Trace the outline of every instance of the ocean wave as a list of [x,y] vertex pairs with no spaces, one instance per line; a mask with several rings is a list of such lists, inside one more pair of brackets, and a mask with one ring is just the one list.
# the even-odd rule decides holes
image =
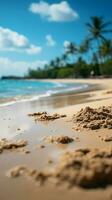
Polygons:
[[56,94],[60,94],[70,92],[72,91],[77,92],[82,91],[88,88],[90,86],[87,84],[80,84],[79,82],[79,85],[73,84],[63,83],[59,83],[55,82],[54,87],[51,88],[53,89],[50,89],[44,93],[40,94],[36,95],[38,94],[26,95],[21,95],[15,96],[15,97],[11,99],[12,98],[8,99],[9,98],[4,99],[4,103],[2,98],[2,102],[0,102],[0,107],[7,106],[9,106],[13,104],[23,102],[34,101],[38,101],[39,99],[49,97]]

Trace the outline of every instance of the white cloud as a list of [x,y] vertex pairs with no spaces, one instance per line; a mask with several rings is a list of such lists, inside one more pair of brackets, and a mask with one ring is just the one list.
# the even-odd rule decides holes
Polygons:
[[25,74],[29,68],[33,69],[37,69],[37,67],[43,68],[42,67],[49,62],[45,61],[47,60],[38,60],[30,62],[31,61],[17,61],[10,59],[6,57],[1,57],[0,60],[0,76],[7,75],[17,75],[21,76]]
[[30,48],[26,49],[26,52],[29,54],[36,54],[41,52],[42,48],[38,46],[32,45],[31,44]]
[[65,49],[69,46],[70,42],[71,41],[66,41],[68,40],[64,41],[63,45]]
[[42,17],[46,18],[46,20],[50,21],[61,22],[72,21],[78,18],[78,13],[70,7],[70,6],[67,1],[63,1],[59,3],[50,4],[44,1],[40,1],[39,3],[31,3],[30,7],[29,8],[30,11],[35,14],[39,14]]
[[56,45],[56,42],[51,35],[46,35],[46,42],[47,46],[52,46],[52,47]]
[[36,46],[30,43],[28,39],[28,38],[23,35],[11,30],[11,29],[0,27],[0,51],[12,51],[25,52],[29,54],[37,54],[41,52],[42,48],[40,46]]

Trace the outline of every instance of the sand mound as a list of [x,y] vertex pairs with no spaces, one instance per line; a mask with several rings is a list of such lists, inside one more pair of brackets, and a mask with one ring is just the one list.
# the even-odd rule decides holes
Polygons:
[[5,150],[9,150],[21,148],[27,145],[27,141],[25,140],[20,140],[13,142],[15,141],[10,141],[6,139],[1,139],[0,142],[0,153],[2,153],[4,149]]
[[112,150],[103,150],[93,149],[95,150],[89,149],[81,149],[74,151],[65,153],[61,158],[59,162],[57,167],[54,168],[52,172],[47,171],[39,172],[37,170],[33,170],[29,169],[26,167],[22,166],[18,166],[12,169],[8,172],[8,176],[11,177],[16,177],[21,175],[30,177],[37,182],[38,181],[43,184],[46,180],[55,180],[55,183],[61,184],[66,183],[68,183],[68,186],[72,187],[76,185],[81,187],[88,188],[94,188],[107,186],[112,184]]
[[85,129],[97,130],[95,129],[105,128],[112,129],[112,106],[102,106],[104,107],[100,107],[96,109],[95,109],[88,107],[87,107],[83,109],[82,109],[73,116],[72,120],[74,124],[74,128],[77,130],[83,129],[87,128]]
[[20,165],[21,166],[17,166],[8,171],[7,175],[10,179],[11,176],[11,178],[15,178],[20,176],[29,177],[35,181],[40,183],[38,184],[43,184],[50,176],[50,174],[49,173],[41,172],[37,171],[39,170],[33,169],[29,169],[28,167]]
[[103,137],[101,137],[101,141],[102,140],[106,142],[111,142],[112,140],[112,135],[107,135]]
[[59,181],[67,181],[70,186],[77,185],[83,187],[92,188],[105,186],[109,184],[112,184],[112,150],[100,150],[96,149],[96,150],[85,149],[81,149],[73,152],[69,152],[65,154],[61,157],[61,160],[58,167],[55,172],[56,177],[59,177]]
[[47,112],[38,112],[36,113],[28,114],[28,116],[36,117],[39,116],[47,114]]
[[112,94],[112,90],[110,90],[105,93],[107,94]]
[[31,116],[35,118],[35,121],[51,121],[61,118],[66,117],[66,115],[61,115],[56,113],[52,115],[50,115],[46,112],[36,112],[38,113],[29,114],[29,116]]
[[51,143],[56,143],[67,144],[72,142],[75,140],[73,138],[66,136],[48,136],[44,138],[45,141]]

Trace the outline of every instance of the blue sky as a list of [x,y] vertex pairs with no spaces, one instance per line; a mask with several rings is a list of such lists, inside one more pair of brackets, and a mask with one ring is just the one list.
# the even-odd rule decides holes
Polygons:
[[112,19],[112,0],[71,0],[65,1],[59,0],[55,1],[47,0],[43,1],[33,0],[1,0],[0,3],[0,75],[7,75],[14,74],[21,75],[25,73],[29,67],[34,68],[38,66],[42,66],[50,60],[59,55],[63,52],[64,46],[65,41],[73,41],[78,44],[82,41],[82,39],[88,34],[84,23],[88,22],[91,16],[104,16],[107,21]]

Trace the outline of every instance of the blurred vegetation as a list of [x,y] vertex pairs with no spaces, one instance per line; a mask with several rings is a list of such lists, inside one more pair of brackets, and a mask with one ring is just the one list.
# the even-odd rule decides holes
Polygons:
[[99,77],[99,76],[106,77],[112,77],[112,39],[107,39],[107,37],[106,37],[108,33],[112,34],[112,30],[110,29],[111,23],[109,22],[105,22],[104,18],[95,16],[90,18],[90,22],[86,24],[87,33],[87,37],[84,39],[80,45],[77,45],[73,42],[69,42],[67,46],[65,47],[63,55],[60,56],[55,58],[55,59],[50,61],[47,65],[45,65],[43,69],[39,68],[35,69],[37,70],[29,69],[29,70],[26,76],[28,78],[42,79],[49,78],[78,78]]

